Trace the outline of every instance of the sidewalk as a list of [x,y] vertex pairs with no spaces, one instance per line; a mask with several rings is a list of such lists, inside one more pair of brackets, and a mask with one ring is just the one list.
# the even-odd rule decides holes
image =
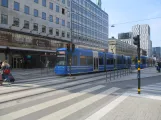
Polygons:
[[[155,67],[151,67],[143,69],[141,71],[141,78],[145,78],[149,77],[160,76],[161,74],[161,73],[159,73],[157,72]],[[119,75],[117,78],[117,74],[116,72],[116,76],[114,80],[114,76],[111,80],[111,82],[120,81],[130,80],[134,80],[137,79],[137,70],[134,70],[132,73],[132,74],[125,75],[120,77]]]
[[[161,120],[161,102],[160,100],[150,99],[142,97],[138,97],[140,96],[139,94],[137,98],[135,95],[135,97],[132,95],[123,95],[121,96],[107,105],[109,109],[111,109],[104,117],[104,118],[100,120]],[[126,99],[123,99],[124,98]]]

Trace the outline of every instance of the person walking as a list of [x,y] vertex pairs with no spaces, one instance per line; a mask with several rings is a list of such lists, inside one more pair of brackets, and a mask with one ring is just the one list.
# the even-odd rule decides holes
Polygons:
[[6,59],[2,64],[1,67],[2,73],[2,77],[5,82],[10,82],[9,76],[10,72],[10,66],[8,62],[7,61]]
[[158,62],[158,69],[160,73],[161,66],[161,62]]

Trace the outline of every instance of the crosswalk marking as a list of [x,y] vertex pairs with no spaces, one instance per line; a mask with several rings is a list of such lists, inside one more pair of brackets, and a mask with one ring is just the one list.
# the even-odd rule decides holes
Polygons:
[[123,101],[129,96],[127,93],[125,93],[122,95],[121,96],[110,103],[108,104],[104,107],[98,111],[87,118],[84,120],[99,120],[104,116],[118,105]]
[[110,89],[109,89],[93,96],[84,100],[74,104],[68,107],[58,111],[54,113],[48,115],[39,119],[40,120],[54,120],[52,119],[60,120],[77,111],[80,110],[85,107],[92,104],[97,101],[103,98],[116,91],[120,89],[118,88],[112,88]]
[[13,101],[9,103],[5,103],[5,107],[4,105],[0,105],[0,109],[4,109],[4,108],[13,106],[19,104],[21,104],[36,100],[47,97],[52,96],[58,94],[64,93],[70,90],[73,90],[85,87],[90,86],[90,84],[83,84],[81,85],[72,87],[68,88],[67,88],[63,90],[54,91],[47,93],[37,96],[33,96],[31,100],[31,98],[28,98],[22,99],[20,103],[17,103],[17,101]]
[[88,92],[90,92],[100,89],[104,87],[103,85],[98,85],[100,86],[93,87],[89,89],[84,90],[80,92],[71,94],[60,98],[54,99],[55,100],[48,101],[44,103],[40,104],[27,108],[25,108],[21,110],[10,113],[3,116],[0,116],[0,120],[12,120],[16,119],[20,117],[22,117],[31,113],[34,113],[35,112],[49,107],[63,102],[74,98],[85,94]]
[[[13,91],[11,92],[19,90],[24,90],[29,88],[33,88],[40,87],[46,85],[55,84],[60,83],[60,80],[56,80],[52,81],[49,82],[49,78],[47,81],[45,81],[37,83],[37,86],[35,83],[35,86],[33,82],[33,84],[23,84],[25,83],[21,84],[15,84],[12,86],[7,88],[7,87],[3,89],[2,87],[2,91],[1,89],[0,94],[7,93],[5,92],[9,92]],[[17,85],[20,87],[15,87]],[[21,85],[23,86],[20,86]]]
[[148,85],[141,87],[141,94],[138,95],[136,91],[137,91],[137,88],[132,88],[134,89],[129,90],[129,92],[131,96],[142,97],[152,99],[161,100],[161,97],[156,94],[161,94],[161,83],[156,83],[154,84]]

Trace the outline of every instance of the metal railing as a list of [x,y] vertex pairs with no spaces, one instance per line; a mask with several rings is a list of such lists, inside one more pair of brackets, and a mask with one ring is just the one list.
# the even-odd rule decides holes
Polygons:
[[131,67],[127,69],[119,69],[121,70],[117,69],[113,70],[114,71],[110,71],[106,72],[109,74],[106,74],[106,82],[108,83],[113,81],[114,80],[118,79],[122,77],[127,76],[133,73],[134,72],[132,71],[137,69]]

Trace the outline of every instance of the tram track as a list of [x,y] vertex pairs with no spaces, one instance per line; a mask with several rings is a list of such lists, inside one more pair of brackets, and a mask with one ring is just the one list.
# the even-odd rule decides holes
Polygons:
[[59,78],[56,81],[58,82],[53,81],[43,85],[43,84],[39,86],[35,87],[30,87],[28,88],[8,91],[9,92],[5,91],[0,93],[0,105],[7,103],[24,99],[34,97],[48,93],[53,92],[57,90],[62,90],[67,88],[71,88],[76,86],[88,84],[95,82],[101,81],[105,81],[106,75],[106,73],[104,72],[100,73],[90,74],[82,76],[77,76],[77,79],[68,80],[67,77]]

